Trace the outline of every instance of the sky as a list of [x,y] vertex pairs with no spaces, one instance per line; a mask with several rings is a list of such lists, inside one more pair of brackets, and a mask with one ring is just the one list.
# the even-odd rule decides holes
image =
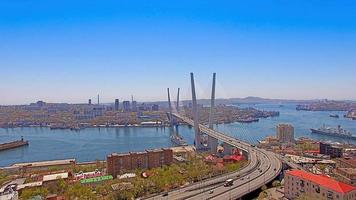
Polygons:
[[0,105],[25,104],[35,101],[81,103],[100,94],[102,102],[113,102],[116,97],[121,100],[130,99],[132,94],[137,101],[154,101],[167,99],[166,88],[170,87],[174,93],[180,86],[183,100],[191,98],[189,73],[194,71],[198,92],[198,98],[208,98],[213,71],[217,73],[217,98],[256,96],[268,98],[297,99],[356,99],[356,1],[309,0],[287,1],[282,0],[246,1],[214,1],[208,0],[184,1],[157,1],[153,0],[141,1],[130,0],[110,1],[66,1],[53,1],[1,0],[0,5]]

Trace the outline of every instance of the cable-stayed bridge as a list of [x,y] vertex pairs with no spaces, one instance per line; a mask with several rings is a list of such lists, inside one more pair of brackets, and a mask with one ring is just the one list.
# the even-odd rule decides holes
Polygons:
[[[213,82],[211,103],[209,121],[209,125],[207,126],[199,124],[199,119],[196,95],[194,81],[194,76],[191,72],[191,81],[193,109],[193,119],[188,118],[178,111],[173,111],[170,99],[169,88],[168,91],[169,111],[168,115],[172,126],[175,117],[194,127],[195,133],[195,146],[197,150],[207,150],[206,146],[203,145],[202,134],[208,135],[208,150],[215,151],[219,141],[223,142],[226,151],[232,151],[233,148],[237,148],[241,150],[248,160],[248,165],[239,171],[201,181],[191,185],[171,191],[165,195],[156,195],[147,199],[231,199],[237,199],[255,190],[260,188],[267,183],[275,179],[280,173],[282,169],[282,164],[276,154],[264,150],[256,147],[248,142],[243,141],[221,132],[213,130],[213,121],[215,94],[215,84],[216,74],[213,75]],[[234,185],[230,187],[224,187],[224,181],[231,178],[235,180]],[[177,100],[177,105],[179,105],[179,94]],[[207,192],[213,190],[213,193]]]

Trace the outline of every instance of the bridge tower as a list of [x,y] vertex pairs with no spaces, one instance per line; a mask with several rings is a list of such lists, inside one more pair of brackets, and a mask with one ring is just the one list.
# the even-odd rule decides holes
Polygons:
[[168,116],[170,123],[171,126],[173,126],[172,110],[172,107],[170,97],[170,92],[168,87],[167,89],[168,97],[169,111]]
[[[214,117],[215,99],[215,89],[216,77],[216,73],[213,73],[212,91],[211,96],[211,102],[209,118],[209,128],[213,130],[214,122]],[[209,136],[208,137],[208,148],[210,149],[211,153],[216,153],[218,144],[218,140],[216,138]]]
[[177,100],[176,105],[177,113],[179,113],[179,100],[180,88],[178,88],[177,96]]
[[195,141],[194,141],[196,149],[198,150],[205,149],[204,144],[203,146],[203,141],[200,133],[199,124],[199,116],[198,112],[196,95],[194,79],[194,74],[192,73],[190,73],[191,79],[192,98],[193,106],[193,116],[195,135]]

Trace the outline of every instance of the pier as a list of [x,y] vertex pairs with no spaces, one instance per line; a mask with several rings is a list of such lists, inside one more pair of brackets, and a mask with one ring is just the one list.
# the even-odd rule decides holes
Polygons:
[[22,146],[26,146],[29,145],[29,142],[25,140],[24,141],[22,136],[21,139],[22,140],[17,140],[12,142],[4,143],[0,144],[0,151],[2,151],[10,149],[17,148]]

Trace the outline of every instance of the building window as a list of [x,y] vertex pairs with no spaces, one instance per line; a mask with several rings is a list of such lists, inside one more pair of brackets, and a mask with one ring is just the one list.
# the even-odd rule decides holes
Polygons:
[[[315,192],[318,193],[320,193],[320,187],[319,186],[315,188]],[[324,197],[324,194],[323,195]]]
[[327,198],[329,199],[333,199],[333,192],[329,191],[327,193]]

